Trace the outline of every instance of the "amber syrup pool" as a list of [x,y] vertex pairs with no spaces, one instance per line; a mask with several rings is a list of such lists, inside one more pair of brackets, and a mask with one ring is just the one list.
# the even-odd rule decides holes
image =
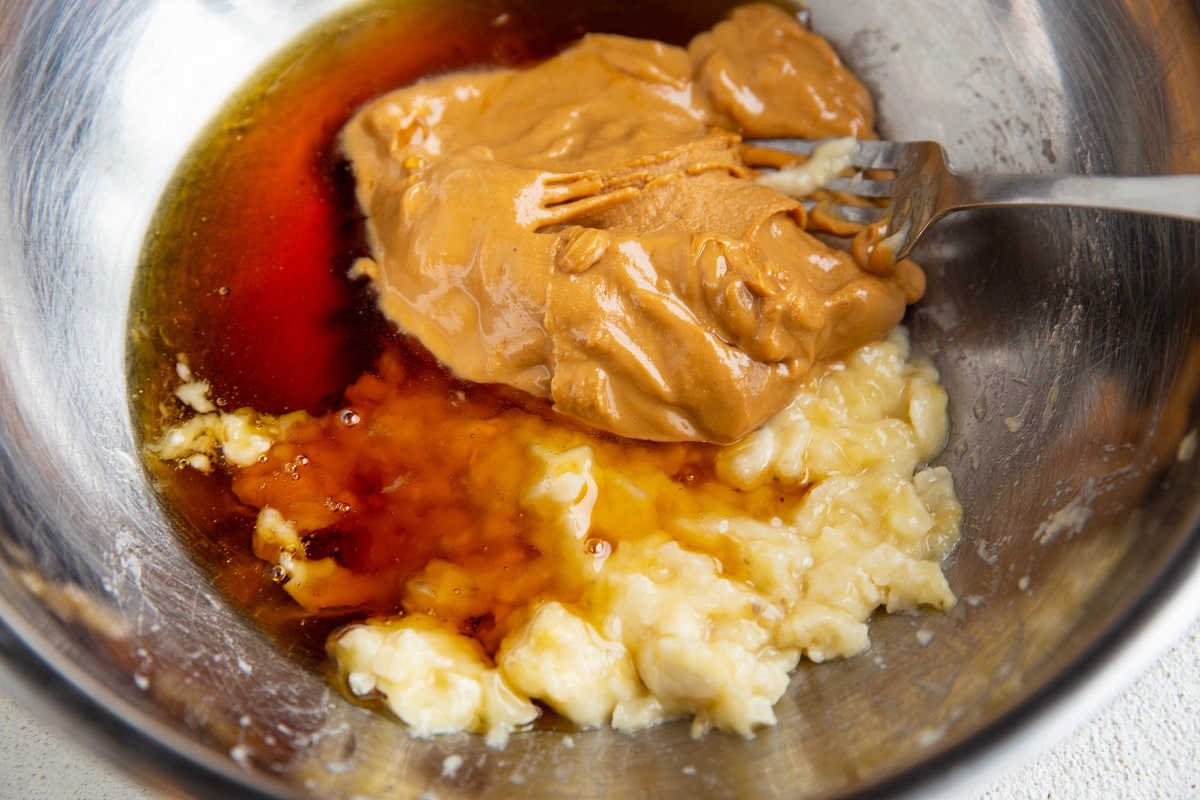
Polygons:
[[[247,406],[272,414],[301,409],[320,414],[338,409],[344,389],[387,353],[403,365],[413,395],[442,391],[454,381],[419,347],[395,332],[376,310],[369,288],[347,277],[352,261],[366,253],[362,221],[354,202],[352,177],[337,148],[337,134],[355,110],[371,98],[425,76],[456,69],[521,65],[550,55],[586,32],[620,33],[681,44],[716,21],[734,4],[725,0],[661,3],[620,0],[548,4],[539,0],[408,1],[363,3],[299,40],[244,86],[200,137],[166,193],[147,237],[132,298],[129,367],[133,415],[151,439],[160,431],[176,384],[175,363],[184,354],[194,373],[211,383],[213,400],[226,410]],[[168,510],[196,557],[205,564],[218,586],[292,654],[316,667],[322,665],[325,639],[333,628],[367,612],[308,615],[269,578],[269,567],[250,552],[255,512],[236,500],[226,476],[152,465]],[[470,386],[469,401],[484,406],[511,402],[500,394]]]

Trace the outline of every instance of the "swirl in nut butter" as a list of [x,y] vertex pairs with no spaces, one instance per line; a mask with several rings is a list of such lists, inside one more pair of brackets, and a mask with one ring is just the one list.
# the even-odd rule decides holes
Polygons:
[[813,367],[886,335],[925,290],[919,267],[828,246],[807,231],[807,215],[798,201],[753,181],[757,171],[743,156],[742,137],[873,137],[873,111],[867,90],[840,62],[828,44],[777,7],[746,6],[684,48],[606,35],[590,35],[557,56],[527,69],[446,74],[385,95],[361,110],[344,130],[342,145],[354,171],[358,201],[367,218],[371,255],[357,266],[376,283],[381,310],[463,379],[511,386],[551,400],[558,411],[620,436],[647,440],[735,442],[785,407]]

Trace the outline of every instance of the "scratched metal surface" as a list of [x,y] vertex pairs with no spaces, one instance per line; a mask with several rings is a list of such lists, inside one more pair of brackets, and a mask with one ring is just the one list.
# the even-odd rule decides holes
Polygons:
[[[879,619],[870,653],[842,664],[802,667],[779,708],[780,726],[747,741],[719,735],[692,742],[683,723],[628,737],[598,732],[575,735],[570,749],[555,731],[519,735],[500,753],[465,735],[426,743],[339,699],[322,680],[290,662],[215,593],[172,536],[136,455],[124,390],[125,313],[138,251],[160,192],[193,136],[244,78],[299,32],[340,4],[331,0],[0,0],[0,376],[0,644],[6,680],[41,699],[43,710],[153,784],[198,797],[507,796],[734,796],[819,798],[950,794],[1032,747],[1042,747],[1126,680],[1186,625],[1200,596],[1200,483],[1194,454],[1199,367],[1200,233],[1195,225],[1087,211],[996,211],[947,219],[920,255],[930,272],[930,293],[909,319],[915,342],[938,363],[952,398],[953,434],[946,455],[968,514],[967,535],[950,563],[949,578],[963,601],[954,613]],[[942,140],[959,168],[1129,173],[1200,172],[1200,12],[1194,2],[1161,0],[958,2],[811,2],[815,27],[830,37],[876,92],[885,135]],[[452,781],[442,776],[443,759],[454,753],[465,759]]]

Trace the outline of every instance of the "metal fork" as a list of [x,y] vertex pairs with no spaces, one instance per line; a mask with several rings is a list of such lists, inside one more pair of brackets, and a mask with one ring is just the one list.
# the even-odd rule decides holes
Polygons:
[[[886,221],[885,241],[898,259],[907,255],[934,222],[947,214],[961,209],[1014,205],[1069,206],[1120,210],[1200,221],[1200,175],[1174,175],[1138,177],[1018,175],[1002,174],[960,175],[953,170],[940,143],[924,141],[896,142],[857,140],[857,146],[849,155],[849,165],[856,173],[851,177],[839,177],[825,183],[825,189],[861,197],[891,199],[887,207],[834,204],[833,211],[849,221],[865,224]],[[817,147],[830,140],[771,139],[746,141],[750,145],[810,156]],[[864,178],[862,173],[867,170],[894,170],[894,178],[886,180]]]

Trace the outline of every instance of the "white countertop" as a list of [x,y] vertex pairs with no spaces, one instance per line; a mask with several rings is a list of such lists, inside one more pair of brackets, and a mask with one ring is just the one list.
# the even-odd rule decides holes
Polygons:
[[[1066,740],[966,796],[964,800],[1177,800],[1200,797],[1200,619],[1196,620],[1181,640],[1120,696]],[[0,694],[0,800],[106,800],[161,800],[58,730],[53,730],[9,696]]]

